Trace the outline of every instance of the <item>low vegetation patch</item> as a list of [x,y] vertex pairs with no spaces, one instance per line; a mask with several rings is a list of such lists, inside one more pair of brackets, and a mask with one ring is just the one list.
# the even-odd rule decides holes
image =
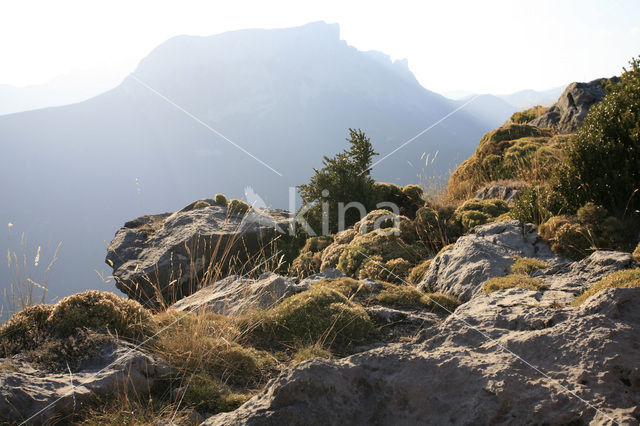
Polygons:
[[195,203],[192,208],[192,210],[202,209],[203,208],[210,207],[211,205],[210,203],[206,201],[201,200],[196,202]]
[[250,341],[260,347],[269,348],[280,347],[284,348],[319,344],[324,347],[329,347],[338,352],[344,352],[351,344],[363,341],[374,332],[373,323],[363,308],[345,297],[342,293],[324,286],[314,285],[309,290],[285,299],[281,304],[271,309],[250,314],[239,323],[247,335]]
[[501,290],[512,288],[522,288],[537,291],[543,291],[547,288],[540,279],[534,278],[527,275],[513,273],[502,277],[495,277],[490,279],[483,284],[482,289],[483,292],[489,294]]
[[316,358],[329,359],[333,358],[331,352],[319,346],[314,345],[303,347],[297,350],[293,357],[292,363],[295,365],[310,359]]
[[431,258],[420,263],[416,266],[412,268],[409,272],[407,280],[410,284],[415,285],[419,284],[424,278],[429,270],[430,266],[432,262]]
[[514,113],[510,118],[510,121],[514,123],[523,124],[527,123],[542,115],[546,111],[546,107],[538,105],[530,108],[526,110]]
[[486,223],[508,212],[509,208],[505,201],[499,200],[487,200],[471,199],[466,201],[459,207],[455,210],[455,215],[462,225],[467,230]]
[[528,275],[535,270],[544,269],[550,267],[550,263],[537,259],[533,258],[521,257],[517,257],[514,264],[510,268],[510,272],[514,274],[521,274]]
[[601,291],[608,288],[621,288],[640,287],[640,269],[632,269],[628,270],[622,270],[611,273],[595,284],[589,289],[579,296],[573,301],[572,306],[578,306],[585,302],[587,299]]
[[313,285],[326,287],[339,292],[349,299],[363,306],[382,305],[390,307],[405,309],[425,309],[434,312],[448,313],[453,311],[462,303],[456,297],[439,293],[424,293],[409,285],[381,282],[371,286],[365,285],[360,281],[349,278],[327,279]]
[[235,198],[230,200],[227,207],[228,207],[228,212],[233,214],[242,215],[248,213],[251,208],[251,206],[245,202],[241,200]]
[[214,196],[214,200],[217,205],[221,206],[226,207],[228,203],[226,196],[223,194],[219,193]]
[[66,369],[68,364],[71,368],[75,368],[95,354],[100,346],[112,340],[111,336],[124,338],[134,341],[139,341],[153,333],[157,329],[149,311],[143,308],[138,302],[118,297],[111,293],[91,290],[72,295],[61,300],[56,305],[36,305],[25,309],[17,313],[6,323],[0,327],[0,347],[4,357],[22,353],[26,359],[42,366],[46,369]]

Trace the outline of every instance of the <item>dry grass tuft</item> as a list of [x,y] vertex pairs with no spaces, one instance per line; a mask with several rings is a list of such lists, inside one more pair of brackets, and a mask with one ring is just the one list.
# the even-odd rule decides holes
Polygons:
[[608,288],[621,288],[640,287],[640,269],[632,269],[628,270],[622,270],[611,273],[595,284],[589,289],[579,296],[573,301],[572,306],[578,306],[585,302],[587,299],[601,291]]
[[513,273],[502,277],[495,277],[490,279],[483,284],[482,289],[483,292],[489,294],[496,291],[512,288],[522,288],[537,291],[543,291],[547,288],[540,279],[534,278],[527,275]]

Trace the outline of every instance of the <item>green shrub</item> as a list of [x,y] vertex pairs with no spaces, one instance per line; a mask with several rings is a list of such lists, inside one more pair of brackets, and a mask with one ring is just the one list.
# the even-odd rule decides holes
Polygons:
[[619,288],[640,287],[640,269],[630,269],[628,270],[622,270],[611,273],[595,284],[589,289],[575,299],[571,306],[579,306],[590,297],[607,288]]
[[226,207],[228,202],[226,196],[223,194],[222,194],[219,193],[214,196],[214,200],[217,205],[221,206]]
[[382,262],[382,258],[379,256],[375,256],[363,263],[357,275],[359,279],[363,279],[367,278],[379,281],[384,281],[396,283],[400,283],[407,275],[412,265],[407,260],[399,258],[397,259],[393,259],[387,262]]
[[347,246],[342,253],[339,258],[338,265],[338,269],[344,273],[349,276],[356,276],[357,272],[362,264],[366,261],[368,256],[367,252],[363,247],[357,246]]
[[[463,200],[469,198],[478,189],[489,182],[502,179],[517,179],[531,182],[535,180],[544,180],[551,170],[549,162],[558,162],[558,155],[548,155],[557,149],[556,145],[562,138],[552,137],[550,130],[524,124],[510,122],[484,135],[480,141],[474,154],[460,165],[452,174],[449,180],[447,191],[449,198],[457,200]],[[537,147],[536,151],[531,150],[533,146]]]
[[591,202],[589,202],[577,210],[577,218],[580,222],[593,228],[595,228],[606,218],[607,214],[607,210],[601,206],[596,205]]
[[60,300],[54,307],[47,321],[48,327],[63,334],[68,335],[81,328],[86,328],[100,332],[109,332],[124,337],[139,338],[148,334],[153,330],[154,324],[150,312],[144,308],[136,301],[119,297],[111,293],[90,290],[69,296]]
[[200,200],[196,202],[195,203],[192,207],[192,210],[200,209],[211,206],[211,204],[205,201],[201,200]]
[[0,326],[0,345],[4,351],[4,356],[12,355],[26,349],[33,349],[42,343],[50,332],[48,328],[47,320],[53,310],[53,305],[48,305],[40,304],[25,309],[15,314],[4,324]]
[[368,288],[362,285],[362,283],[354,279],[343,277],[345,278],[327,279],[323,280],[315,284],[317,286],[322,286],[338,292],[340,293],[350,300],[355,296],[362,296],[370,294]]
[[[339,221],[338,203],[361,202],[367,211],[373,210],[377,201],[373,180],[370,171],[373,156],[378,155],[373,149],[370,140],[361,130],[349,129],[349,148],[331,158],[324,156],[322,168],[315,171],[308,184],[297,186],[305,208],[309,207],[304,216],[305,220],[317,234],[322,230],[323,216],[322,206],[325,202],[328,208],[329,228],[330,233],[338,233]],[[357,209],[351,208],[344,213],[345,227],[350,227],[361,219]]]
[[531,223],[539,225],[548,220],[552,215],[551,210],[553,207],[553,201],[551,198],[551,193],[543,186],[532,186],[522,191],[518,199],[514,204],[509,214],[513,219],[519,220],[524,223]]
[[312,237],[307,239],[298,256],[291,262],[290,273],[300,278],[303,278],[320,272],[322,261],[322,251],[330,245],[333,241],[333,237],[329,236],[320,236],[316,237]]
[[522,257],[518,257],[510,268],[510,272],[514,274],[520,274],[529,275],[532,271],[540,269],[545,269],[550,267],[549,263],[538,259],[532,258]]
[[592,247],[589,229],[579,223],[576,219],[569,216],[554,216],[540,226],[539,231],[541,238],[550,243],[553,250],[559,253],[576,260],[583,258],[592,250]]
[[377,297],[378,302],[384,305],[401,308],[420,308],[426,306],[426,301],[424,298],[424,294],[413,287],[406,285],[388,285],[382,290]]
[[517,287],[537,291],[542,291],[546,289],[546,287],[540,279],[529,277],[531,276],[520,274],[510,274],[502,277],[495,277],[490,279],[483,284],[482,289],[483,292],[488,294],[497,291]]
[[293,365],[298,364],[304,361],[315,358],[330,359],[334,356],[327,350],[321,347],[312,345],[303,347],[297,350],[293,357]]
[[465,229],[472,229],[472,228],[486,223],[490,220],[508,212],[510,207],[502,200],[490,200],[470,199],[465,202],[455,210],[455,215]]
[[461,215],[460,220],[463,226],[467,229],[471,229],[477,226],[479,226],[487,223],[490,217],[487,214],[480,211],[471,210],[469,211],[464,211]]
[[64,298],[54,305],[37,305],[26,309],[16,314],[6,323],[0,327],[0,347],[4,353],[0,355],[9,356],[21,353],[28,360],[48,370],[74,369],[93,356],[101,345],[112,340],[109,334],[139,341],[152,334],[157,328],[150,313],[135,301],[118,297],[111,293],[90,290]]
[[450,313],[456,310],[462,303],[458,298],[454,296],[441,293],[427,293],[423,296],[423,300],[426,308],[430,309],[431,311],[445,313]]
[[231,199],[228,204],[228,209],[229,213],[231,213],[240,215],[244,215],[252,208],[247,203],[238,199]]
[[349,300],[342,294],[324,286],[314,285],[308,290],[285,299],[281,304],[269,310],[257,312],[249,316],[240,322],[245,328],[250,339],[260,346],[267,347],[318,345],[322,347],[331,347],[338,351],[345,350],[351,343],[364,341],[374,330],[371,320],[363,308]]
[[235,393],[224,383],[220,380],[201,373],[191,376],[185,393],[183,402],[187,405],[194,407],[197,411],[204,412],[213,413],[233,411],[249,399],[251,395],[246,395]]
[[573,212],[587,202],[592,202],[605,208],[611,213],[621,216],[640,209],[640,197],[634,193],[639,190],[640,174],[640,88],[640,58],[630,61],[630,69],[624,69],[619,83],[607,85],[605,98],[599,103],[591,107],[575,137],[571,138],[564,151],[564,164],[556,175],[554,189],[565,201],[566,208]]
[[427,273],[431,265],[432,259],[429,259],[422,262],[416,266],[412,268],[409,272],[407,281],[413,285],[417,285],[423,280]]
[[542,115],[546,110],[544,106],[537,105],[526,110],[514,113],[509,120],[512,122],[522,124],[527,123]]

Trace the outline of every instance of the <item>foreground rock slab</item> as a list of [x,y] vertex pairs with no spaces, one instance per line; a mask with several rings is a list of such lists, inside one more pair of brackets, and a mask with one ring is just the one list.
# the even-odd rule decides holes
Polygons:
[[149,307],[154,307],[165,303],[169,304],[196,291],[201,277],[210,265],[225,265],[228,270],[234,265],[240,268],[243,263],[253,258],[277,236],[287,233],[292,219],[287,211],[279,210],[253,210],[246,215],[229,213],[225,207],[212,205],[204,208],[188,209],[171,214],[144,216],[128,222],[116,234],[108,248],[106,262],[112,267],[116,286],[130,297]]
[[337,361],[313,359],[281,373],[264,391],[233,412],[216,415],[205,421],[205,425],[242,425],[304,424],[308,425],[369,424],[394,425],[427,424],[614,424],[639,424],[640,414],[640,287],[604,290],[578,308],[546,309],[531,303],[537,296],[536,292],[519,289],[512,289],[479,296],[463,305],[440,325],[424,330],[413,342],[387,346]]
[[146,394],[157,379],[164,377],[170,370],[164,362],[121,343],[109,343],[103,347],[98,356],[74,373],[45,373],[32,368],[29,364],[15,360],[4,360],[5,369],[0,369],[0,420],[8,422],[22,422],[28,420],[28,424],[48,424],[67,415],[82,410],[84,405],[98,397],[103,397],[126,391],[139,395]]

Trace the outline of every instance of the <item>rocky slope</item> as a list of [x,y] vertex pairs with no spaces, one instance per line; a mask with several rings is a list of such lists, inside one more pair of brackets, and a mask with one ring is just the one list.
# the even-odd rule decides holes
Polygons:
[[[490,224],[463,238],[434,262],[424,285],[428,285],[444,263],[456,269],[448,259],[473,254],[476,259],[488,262],[504,258],[504,264],[476,267],[471,263],[465,273],[468,279],[442,275],[434,285],[447,289],[457,289],[470,300],[458,308],[441,324],[425,328],[412,342],[385,346],[338,361],[312,360],[282,373],[260,394],[235,411],[211,417],[205,424],[427,424],[561,423],[632,424],[640,421],[640,288],[612,289],[601,292],[579,307],[565,305],[592,283],[614,271],[634,267],[629,253],[598,252],[581,262],[568,262],[556,257],[540,242],[536,251],[531,247],[526,254],[552,261],[554,265],[537,273],[549,286],[542,291],[513,288],[486,294],[477,289],[492,274],[505,275],[513,256],[523,253],[522,246],[532,237],[522,234],[523,225],[516,222]],[[469,251],[469,240],[474,240],[486,249]],[[495,255],[512,244],[510,255]],[[509,238],[521,239],[518,245]],[[493,233],[498,226],[503,232]]]
[[579,308],[547,309],[537,305],[539,295],[531,291],[516,289],[478,297],[462,306],[441,325],[425,331],[413,342],[385,347],[337,361],[311,360],[283,373],[260,394],[234,412],[217,415],[205,421],[206,425],[335,424],[583,424],[636,424],[640,419],[640,288],[605,290]]

